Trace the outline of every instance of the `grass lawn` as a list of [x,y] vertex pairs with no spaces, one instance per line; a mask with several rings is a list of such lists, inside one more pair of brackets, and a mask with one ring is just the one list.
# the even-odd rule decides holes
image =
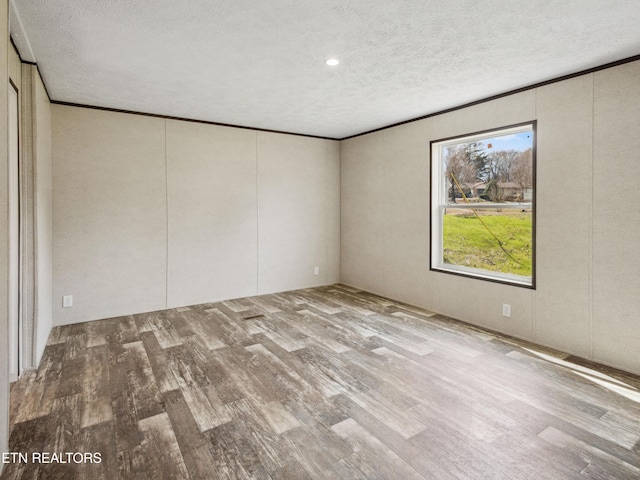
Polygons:
[[497,241],[486,229],[475,215],[453,215],[449,214],[444,216],[444,237],[443,242],[445,263],[525,276],[531,276],[532,242],[532,215],[525,213],[509,213],[499,214],[481,214],[483,220],[488,227],[502,243],[503,247],[513,258],[509,258],[499,246]]

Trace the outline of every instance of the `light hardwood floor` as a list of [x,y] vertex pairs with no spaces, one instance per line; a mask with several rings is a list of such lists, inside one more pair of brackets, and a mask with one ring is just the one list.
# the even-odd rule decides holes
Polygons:
[[640,381],[637,377],[501,336],[416,308],[342,286],[329,286],[137,315],[54,328],[38,371],[28,372],[12,388],[10,449],[14,452],[100,452],[100,464],[7,463],[1,480],[16,479],[271,479],[629,479],[640,478]]

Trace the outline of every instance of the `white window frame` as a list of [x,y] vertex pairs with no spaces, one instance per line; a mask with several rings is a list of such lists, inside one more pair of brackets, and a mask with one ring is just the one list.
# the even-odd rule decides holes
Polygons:
[[[536,154],[536,120],[519,124],[463,135],[436,140],[430,142],[431,165],[430,232],[431,245],[430,260],[430,270],[435,271],[465,276],[479,279],[535,289],[535,255],[536,249],[535,238]],[[484,140],[498,136],[521,133],[528,131],[532,132],[532,143],[533,193],[532,200],[526,202],[473,204],[473,208],[478,210],[499,208],[504,209],[515,208],[513,209],[532,208],[532,273],[530,277],[462,266],[445,263],[443,257],[443,227],[445,209],[469,209],[469,204],[447,204],[449,189],[445,177],[443,157],[445,148],[457,144]]]

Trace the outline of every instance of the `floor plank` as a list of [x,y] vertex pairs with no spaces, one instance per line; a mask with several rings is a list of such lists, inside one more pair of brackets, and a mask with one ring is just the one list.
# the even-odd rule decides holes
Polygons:
[[139,429],[143,438],[142,443],[142,453],[148,478],[157,479],[177,480],[188,479],[189,477],[183,458],[168,416],[165,412],[155,416],[146,418],[138,422]]

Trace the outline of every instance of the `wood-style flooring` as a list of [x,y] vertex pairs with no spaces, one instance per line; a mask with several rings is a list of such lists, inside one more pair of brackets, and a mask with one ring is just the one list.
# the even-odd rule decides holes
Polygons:
[[552,479],[640,479],[640,378],[472,327],[423,310],[339,285],[234,300],[58,327],[53,330],[38,371],[27,372],[12,388],[10,448],[12,452],[100,453],[101,463],[44,463],[22,462],[6,463],[1,479],[295,479]]

